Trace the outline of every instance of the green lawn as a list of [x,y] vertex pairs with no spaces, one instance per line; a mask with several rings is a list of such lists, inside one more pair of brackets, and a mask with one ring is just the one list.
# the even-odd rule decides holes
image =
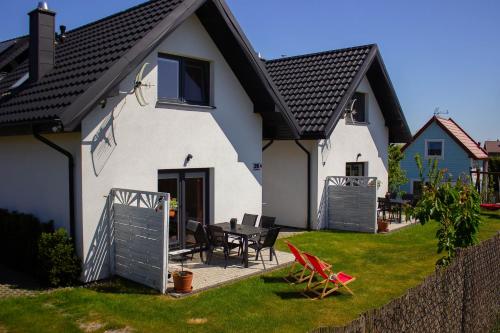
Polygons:
[[[181,299],[173,299],[166,296],[148,294],[149,290],[121,281],[94,289],[84,288],[67,289],[34,297],[15,298],[0,300],[0,329],[15,332],[80,332],[84,327],[100,332],[113,328],[125,328],[143,332],[252,332],[259,331],[304,332],[321,325],[340,325],[348,322],[370,308],[378,307],[403,294],[409,288],[415,286],[434,270],[434,264],[438,256],[436,252],[435,223],[424,226],[416,225],[387,235],[376,235],[341,232],[311,232],[295,236],[291,240],[301,249],[311,252],[332,263],[336,270],[342,270],[357,277],[357,281],[351,284],[355,297],[350,296],[344,292],[319,301],[304,298],[300,293],[303,286],[290,286],[282,281],[284,270],[250,279]],[[479,239],[489,238],[500,229],[500,213],[484,214]],[[286,249],[281,242],[278,249]]]

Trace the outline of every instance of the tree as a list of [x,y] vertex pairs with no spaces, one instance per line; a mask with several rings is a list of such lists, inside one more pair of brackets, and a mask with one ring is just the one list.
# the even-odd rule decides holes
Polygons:
[[391,144],[389,145],[388,154],[389,159],[388,164],[389,164],[388,177],[388,186],[390,192],[394,192],[399,191],[400,186],[408,182],[406,175],[406,171],[401,168],[400,163],[404,156],[399,145]]
[[446,254],[436,262],[437,266],[447,266],[455,255],[457,248],[469,246],[477,242],[476,235],[478,231],[480,223],[480,195],[468,179],[458,179],[454,184],[446,169],[439,170],[437,160],[428,160],[428,173],[426,178],[424,178],[424,171],[421,157],[417,154],[415,158],[419,171],[422,183],[422,195],[415,207],[409,209],[409,214],[419,220],[422,225],[432,220],[436,221],[440,225],[436,234],[438,241],[438,253],[446,252]]

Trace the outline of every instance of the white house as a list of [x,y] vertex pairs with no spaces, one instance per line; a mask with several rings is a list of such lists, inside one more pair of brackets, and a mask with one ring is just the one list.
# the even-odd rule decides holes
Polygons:
[[[309,111],[298,108],[292,96],[301,90],[289,90],[278,67],[298,59],[316,58],[312,55],[266,62],[259,59],[224,2],[220,0],[154,0],[70,31],[63,29],[54,36],[54,12],[43,6],[30,12],[30,37],[22,37],[0,43],[0,178],[0,207],[34,214],[44,221],[54,219],[56,226],[69,229],[84,264],[84,280],[91,281],[108,275],[101,240],[105,238],[106,198],[112,188],[168,192],[179,201],[179,213],[173,221],[180,232],[171,236],[171,242],[182,244],[186,219],[196,219],[207,224],[221,222],[250,213],[278,216],[278,224],[305,228],[315,226],[325,176],[345,173],[345,162],[363,162],[349,166],[352,173],[374,174],[382,180],[381,192],[387,185],[387,145],[391,137],[403,142],[409,132],[376,46],[370,46],[324,53],[342,57],[347,72],[328,73],[340,81],[326,81],[320,84],[333,92],[318,110],[316,116],[309,118]],[[356,92],[362,92],[367,110],[363,121],[344,122],[344,110]],[[317,104],[313,93],[306,93],[305,104]],[[305,150],[310,157],[307,165]]]
[[377,177],[378,183],[377,196],[384,196],[388,187],[388,146],[390,142],[406,142],[412,137],[376,44],[265,61],[266,66],[274,82],[300,126],[300,140],[291,140],[285,137],[280,137],[267,143],[263,156],[264,167],[263,182],[263,214],[277,216],[279,222],[293,227],[318,229],[325,226],[325,181],[328,176],[360,176]]

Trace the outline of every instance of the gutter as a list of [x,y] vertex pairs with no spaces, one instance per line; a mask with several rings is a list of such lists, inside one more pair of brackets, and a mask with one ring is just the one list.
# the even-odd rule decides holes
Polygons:
[[307,230],[310,231],[311,229],[311,170],[310,166],[311,162],[311,155],[309,151],[298,141],[300,140],[295,140],[295,143],[306,153],[307,157]]
[[69,208],[70,217],[69,224],[69,232],[73,245],[76,246],[75,233],[75,223],[76,219],[75,212],[74,184],[74,159],[71,153],[59,146],[53,142],[42,136],[40,134],[33,130],[33,134],[34,138],[43,143],[67,157],[68,161],[68,174]]

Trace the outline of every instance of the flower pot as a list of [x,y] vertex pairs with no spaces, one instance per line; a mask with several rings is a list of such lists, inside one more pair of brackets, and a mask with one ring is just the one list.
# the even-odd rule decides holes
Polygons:
[[388,220],[382,219],[378,220],[377,221],[378,228],[377,232],[379,233],[384,232],[388,232],[389,230],[389,224]]
[[192,285],[193,273],[189,271],[177,271],[173,273],[174,289],[176,292],[181,293],[188,293],[192,291]]
[[169,217],[173,217],[171,218],[175,217],[176,213],[176,211],[172,209],[170,209],[169,212]]

